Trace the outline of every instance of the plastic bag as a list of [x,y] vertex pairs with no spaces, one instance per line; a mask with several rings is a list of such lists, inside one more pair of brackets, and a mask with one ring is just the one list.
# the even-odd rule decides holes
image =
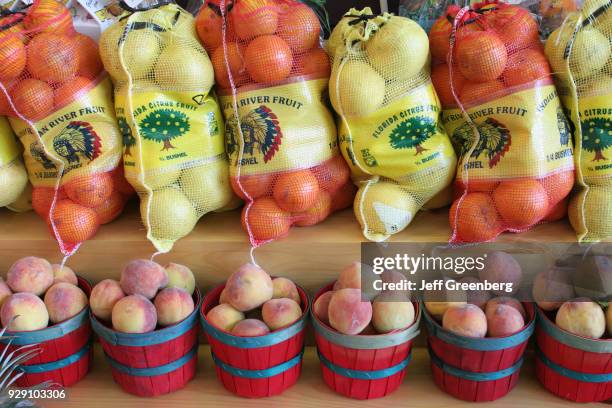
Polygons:
[[610,43],[612,36],[612,2],[586,1],[583,6],[581,12],[570,15],[564,24],[552,33],[546,44],[546,52],[554,70],[560,96],[568,112],[574,128],[576,173],[577,185],[569,205],[569,219],[580,241],[597,241],[612,237],[612,51]]
[[118,168],[121,156],[121,137],[112,106],[111,84],[105,74],[97,52],[97,44],[89,38],[74,31],[70,14],[65,6],[53,0],[37,0],[25,11],[12,14],[0,20],[0,54],[2,58],[0,69],[0,113],[9,116],[10,123],[24,148],[24,159],[33,188],[32,203],[34,210],[46,220],[64,255],[72,254],[82,242],[92,237],[101,225],[111,221],[120,213],[130,194]]
[[28,185],[28,178],[26,170],[21,157],[21,149],[6,118],[0,116],[0,207],[10,207],[19,200],[23,194],[28,194],[26,188]]
[[570,127],[562,108],[554,86],[550,69],[539,40],[537,23],[527,10],[516,6],[495,2],[477,3],[472,9],[449,8],[448,13],[435,24],[430,36],[434,65],[432,69],[432,79],[444,108],[443,121],[460,157],[456,183],[458,196],[450,210],[450,221],[453,232],[450,242],[477,242],[493,240],[502,231],[518,232],[526,230],[539,222],[564,217],[565,199],[574,184],[573,150]]
[[216,98],[211,91],[214,81],[212,65],[208,56],[197,40],[193,17],[177,5],[169,4],[160,7],[131,13],[104,32],[101,37],[100,48],[103,62],[115,85],[115,109],[124,139],[123,157],[126,178],[139,194],[141,218],[147,230],[147,236],[159,252],[168,252],[176,241],[192,231],[200,217],[206,213],[222,209],[234,199],[229,183],[227,158],[224,148],[223,122]]
[[[388,14],[373,16],[369,7],[359,11],[353,8],[344,16],[332,33],[327,49],[334,59],[330,83],[330,99],[339,117],[339,138],[341,150],[350,167],[353,180],[359,188],[354,204],[354,211],[366,238],[379,242],[403,230],[426,203],[451,184],[455,173],[456,157],[449,139],[439,120],[441,108],[429,76],[429,45],[427,35],[419,25],[409,19]],[[436,205],[441,207],[450,203],[443,200]],[[344,41],[332,42],[340,38]]]
[[230,159],[230,174],[234,192],[247,202],[243,212],[243,224],[253,246],[287,235],[292,225],[307,226],[321,222],[333,211],[350,205],[354,191],[350,183],[348,167],[338,153],[335,122],[326,104],[325,98],[330,70],[329,60],[320,43],[321,26],[316,13],[307,5],[295,0],[238,0],[232,3],[222,1],[206,1],[197,18],[197,26],[201,40],[211,55],[220,99],[226,122],[227,149]]

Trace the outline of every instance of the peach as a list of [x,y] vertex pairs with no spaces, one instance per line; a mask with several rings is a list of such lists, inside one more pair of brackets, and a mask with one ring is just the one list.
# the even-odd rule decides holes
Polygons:
[[24,292],[22,293],[16,293],[10,296],[4,303],[0,311],[0,317],[3,327],[8,327],[8,331],[30,331],[43,329],[47,327],[49,321],[49,317],[47,309],[43,301],[37,296],[31,293]]
[[467,303],[467,293],[462,290],[449,291],[444,289],[440,290],[424,291],[423,295],[425,307],[428,313],[435,319],[441,322],[446,311],[446,310],[452,306],[459,306]]
[[330,300],[328,309],[330,326],[342,333],[350,335],[356,335],[363,331],[370,322],[373,314],[372,305],[369,301],[362,301],[361,290],[353,288],[346,288],[335,291]]
[[272,280],[273,288],[273,299],[282,298],[288,298],[293,300],[300,305],[301,301],[296,285],[290,280],[286,278],[280,277]]
[[546,311],[551,311],[557,309],[565,302],[571,299],[575,296],[575,291],[571,279],[572,268],[565,268],[556,266],[539,273],[535,278],[533,282],[532,293],[534,299],[540,308]]
[[51,264],[45,259],[30,256],[18,260],[10,267],[7,276],[7,283],[13,292],[27,292],[39,296],[43,294],[53,283],[54,278]]
[[240,311],[236,310],[234,307],[229,304],[219,304],[213,308],[207,313],[206,317],[209,323],[219,329],[226,331],[231,331],[236,324],[241,321],[245,319],[245,315]]
[[292,324],[300,318],[303,312],[298,303],[290,299],[284,298],[282,299],[272,299],[264,303],[262,309],[262,314],[263,320],[271,330],[276,330]]
[[262,321],[257,319],[246,319],[237,323],[232,330],[231,333],[237,336],[246,337],[253,337],[260,336],[268,334],[270,330],[266,324]]
[[127,295],[141,295],[149,299],[153,299],[159,290],[168,284],[168,275],[165,269],[160,265],[152,261],[141,259],[131,261],[127,264],[122,272],[120,282],[121,287]]
[[[386,284],[397,284],[395,285],[401,284],[405,279],[406,281],[406,276],[400,272],[393,270],[385,270],[380,276],[381,280]],[[407,289],[398,290],[400,289],[388,289],[388,291],[392,291],[396,293],[404,295],[410,299],[410,291]]]
[[221,291],[219,299],[219,304],[229,304],[229,301],[227,297],[228,292],[225,288]]
[[[466,290],[467,299],[467,303],[473,304],[479,307],[484,310],[487,303],[491,297],[490,293],[487,291],[481,290],[483,291],[473,290]],[[465,283],[477,283],[482,282],[478,278],[472,277],[465,277],[458,282]]]
[[240,311],[247,311],[259,307],[267,301],[273,298],[273,285],[271,277],[261,268],[253,264],[245,264],[233,273],[228,279],[225,288],[227,292],[227,299],[234,308]]
[[168,263],[164,268],[166,272],[168,277],[168,281],[167,288],[179,288],[184,290],[190,295],[192,295],[195,289],[195,278],[192,271],[186,266],[180,264],[172,263]]
[[363,297],[370,301],[373,299],[381,292],[374,288],[374,282],[380,280],[380,276],[374,273],[371,267],[358,262],[353,262],[342,270],[336,283],[334,286],[334,290],[349,288],[362,289],[362,282],[363,284]]
[[118,282],[111,279],[104,279],[94,286],[91,292],[89,301],[91,310],[95,316],[102,320],[107,321],[111,321],[111,313],[116,302],[126,296]]
[[557,312],[556,317],[556,324],[562,329],[579,336],[597,339],[601,338],[604,334],[606,330],[606,317],[601,307],[596,303],[587,298],[577,298],[570,301],[564,302]]
[[157,323],[157,315],[155,307],[151,301],[144,296],[138,294],[134,294],[122,298],[116,302],[112,310],[112,322],[113,328],[117,331],[125,333],[145,333],[153,331],[156,327]]
[[154,303],[157,312],[158,322],[160,326],[168,326],[182,321],[192,313],[195,307],[192,297],[186,290],[174,287],[162,289],[155,298]]
[[0,276],[0,308],[6,300],[7,300],[10,295],[12,295],[12,291],[11,290],[5,281]]
[[487,281],[497,283],[512,283],[512,292],[497,291],[493,291],[494,294],[499,295],[516,293],[518,291],[522,278],[522,269],[520,265],[513,256],[505,252],[499,251],[495,251],[487,254],[483,269],[479,271],[479,277],[481,281]]
[[58,282],[49,288],[45,294],[44,301],[48,311],[50,321],[54,323],[58,323],[73,317],[80,313],[87,306],[88,302],[86,294],[78,287],[72,284],[64,282]]
[[454,305],[448,308],[444,314],[443,319],[443,327],[447,330],[461,336],[476,338],[484,338],[487,332],[487,320],[484,312],[477,306],[470,304],[462,304],[460,305]]
[[329,326],[329,313],[328,315],[330,301],[335,291],[329,291],[320,295],[314,303],[313,306],[313,312],[319,320]]
[[497,305],[502,304],[512,307],[519,311],[524,320],[527,320],[527,315],[525,310],[521,302],[514,298],[510,297],[505,297],[497,297],[492,299],[488,301],[484,309],[487,316],[490,312],[489,310],[493,311]]
[[405,295],[403,300],[398,299],[399,294],[391,292],[381,294],[375,298],[372,304],[372,324],[378,333],[387,333],[396,330],[406,328],[414,322],[415,314],[415,310],[413,305]]
[[78,280],[76,275],[74,271],[69,267],[64,265],[58,264],[52,264],[52,268],[54,277],[54,283],[63,282],[69,283],[73,285],[78,286]]
[[486,317],[487,317],[488,336],[493,337],[505,337],[517,333],[524,327],[525,323],[524,319],[519,310],[509,305],[499,303],[487,309]]

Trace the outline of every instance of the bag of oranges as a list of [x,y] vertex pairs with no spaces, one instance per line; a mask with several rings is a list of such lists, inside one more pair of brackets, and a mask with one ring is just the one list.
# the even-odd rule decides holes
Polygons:
[[443,121],[460,157],[456,181],[457,197],[450,210],[450,221],[453,232],[451,242],[479,242],[492,240],[503,231],[521,232],[540,222],[561,218],[566,214],[567,198],[574,182],[573,150],[570,129],[555,89],[550,69],[539,40],[537,23],[527,10],[517,6],[495,2],[476,3],[471,9],[452,7],[434,25],[430,33],[430,44],[433,58],[432,79],[444,108]]
[[575,156],[577,185],[569,205],[569,215],[570,221],[581,241],[597,241],[612,237],[612,51],[611,47],[612,31],[612,3],[608,1],[589,0],[585,2],[580,12],[570,15],[563,25],[553,32],[546,43],[546,53],[553,68],[560,95],[573,125],[575,145]]
[[359,188],[354,204],[354,211],[366,239],[381,241],[403,230],[423,206],[431,200],[430,207],[441,207],[450,203],[444,199],[446,192],[455,175],[456,157],[449,139],[439,120],[441,108],[429,76],[429,45],[427,35],[418,24],[407,18],[384,14],[375,17],[369,7],[359,11],[353,8],[345,15],[333,31],[327,46],[333,65],[329,88],[332,105],[340,117],[339,126],[339,139],[342,152],[351,170],[353,180]]
[[121,137],[112,106],[111,84],[104,73],[95,41],[74,31],[70,13],[64,5],[53,0],[37,0],[25,11],[12,14],[0,19],[0,53],[2,60],[0,67],[0,113],[8,116],[13,129],[23,145],[25,162],[32,185],[32,206],[39,215],[44,218],[65,255],[72,254],[82,242],[92,237],[101,225],[111,221],[120,213],[131,192],[119,167],[121,156]]
[[321,26],[317,13],[303,2],[293,0],[207,0],[200,11],[196,24],[201,40],[211,55],[220,99],[226,122],[226,143],[230,161],[230,176],[234,192],[247,202],[243,212],[243,224],[253,246],[287,235],[291,225],[308,226],[321,222],[333,211],[350,205],[354,192],[349,180],[349,170],[338,152],[336,130],[333,117],[326,105],[325,97],[330,71],[329,60],[320,42]]
[[[22,201],[22,195],[31,193],[25,189],[28,187],[28,176],[21,157],[21,149],[6,118],[0,116],[0,207],[6,207],[11,208],[16,201]],[[24,197],[27,203],[28,197]]]
[[229,182],[227,157],[224,148],[223,119],[215,96],[211,91],[214,81],[213,69],[207,54],[197,40],[193,16],[175,4],[168,4],[157,8],[130,12],[101,35],[100,48],[104,66],[111,76],[115,86],[115,107],[124,142],[123,158],[126,178],[139,194],[142,221],[147,229],[147,236],[159,252],[168,252],[176,241],[192,231],[200,217],[206,213],[224,208],[234,199]]

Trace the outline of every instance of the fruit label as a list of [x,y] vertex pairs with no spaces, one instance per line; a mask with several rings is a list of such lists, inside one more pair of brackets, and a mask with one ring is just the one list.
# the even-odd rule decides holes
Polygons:
[[214,96],[207,92],[163,91],[132,92],[131,98],[122,93],[117,93],[115,101],[117,118],[123,137],[124,151],[123,155],[126,178],[143,186],[143,180],[161,173],[199,166],[224,158],[223,122],[218,104]]
[[337,153],[336,130],[334,120],[324,102],[323,96],[327,88],[328,79],[305,80],[276,86],[239,92],[235,98],[230,94],[220,95],[223,112],[226,118],[226,147],[231,162],[230,171],[233,175],[239,166],[242,175],[273,173],[302,168],[311,168],[329,159]]
[[9,123],[7,119],[3,117],[0,117],[0,167],[8,164],[14,161],[20,154],[20,150],[12,130]]
[[112,86],[109,79],[106,77],[99,82],[92,82],[92,89],[83,90],[77,99],[43,119],[31,125],[19,119],[9,118],[10,122],[24,148],[24,159],[32,185],[37,186],[54,187],[58,177],[62,177],[62,185],[76,176],[109,171],[117,167],[121,157],[121,137],[117,124],[112,103]]
[[555,88],[551,83],[513,93],[465,110],[478,130],[479,137],[458,108],[443,111],[443,122],[459,155],[463,158],[471,152],[469,159],[459,166],[457,178],[464,171],[468,171],[471,178],[484,179],[498,179],[522,177],[540,178],[559,170],[571,170],[574,166],[570,124],[565,115]]
[[366,116],[346,118],[339,123],[339,140],[342,152],[351,169],[353,176],[359,178],[368,175],[376,175],[386,177],[404,183],[419,175],[444,168],[454,169],[456,160],[452,145],[440,123],[440,106],[431,81],[371,114]]

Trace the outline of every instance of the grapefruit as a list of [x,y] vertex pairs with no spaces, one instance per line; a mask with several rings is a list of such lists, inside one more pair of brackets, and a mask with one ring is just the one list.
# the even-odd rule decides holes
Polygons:
[[195,226],[198,220],[198,215],[194,207],[184,194],[178,189],[171,186],[160,190],[155,191],[147,197],[141,200],[140,212],[142,217],[143,223],[148,230],[151,237],[159,240],[168,241],[175,241],[185,236],[191,232]]
[[587,26],[578,31],[571,49],[569,60],[569,64],[571,71],[577,79],[585,78],[597,73],[606,65],[611,54],[610,41],[599,30]]
[[344,62],[335,63],[333,68],[329,86],[330,98],[332,105],[338,114],[346,116],[366,116],[373,113],[381,107],[385,99],[385,80],[368,64],[362,61],[349,59]]

